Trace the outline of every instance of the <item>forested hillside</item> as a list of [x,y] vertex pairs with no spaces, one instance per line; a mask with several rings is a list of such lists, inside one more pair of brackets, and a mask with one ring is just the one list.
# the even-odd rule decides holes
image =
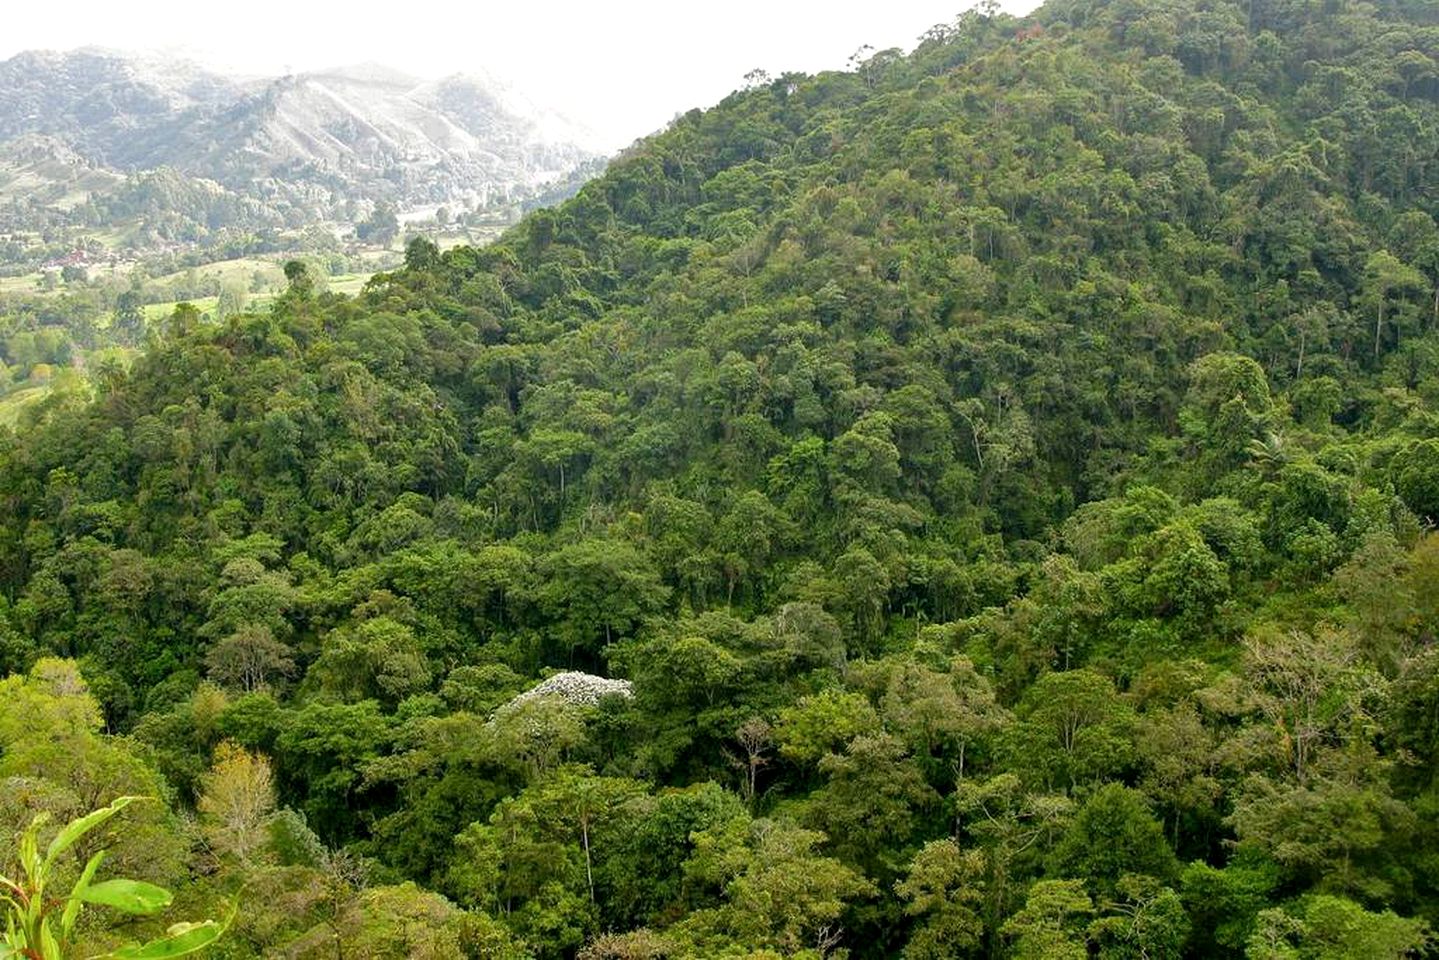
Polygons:
[[[535,212],[494,246],[444,251],[422,239],[354,300],[316,291],[299,264],[273,308],[208,325],[182,306],[128,370],[109,368],[89,404],[58,394],[0,440],[0,715],[1,834],[50,809],[60,821],[128,794],[153,795],[104,826],[110,869],[175,889],[177,916],[143,925],[94,916],[84,935],[101,947],[189,917],[237,915],[212,957],[640,957],[1395,958],[1433,955],[1439,881],[1439,225],[1439,8],[1431,1],[1055,0],[1024,21],[980,9],[847,73],[766,78],[638,145],[561,207]],[[633,688],[589,704],[517,695],[560,669],[630,680]]]

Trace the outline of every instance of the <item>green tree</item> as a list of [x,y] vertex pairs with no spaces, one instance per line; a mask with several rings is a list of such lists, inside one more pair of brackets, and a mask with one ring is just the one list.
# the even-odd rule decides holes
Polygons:
[[867,876],[893,878],[908,859],[915,834],[926,810],[936,808],[939,799],[898,740],[889,734],[861,735],[850,741],[843,753],[831,754],[820,761],[818,770],[829,782],[809,798],[806,821],[830,836],[829,847],[842,861],[859,866]]
[[1433,942],[1432,933],[1423,921],[1402,918],[1389,911],[1373,914],[1351,900],[1327,895],[1313,895],[1302,900],[1291,910],[1275,908],[1261,912],[1255,931],[1247,944],[1246,956],[1252,960],[1287,960],[1291,958],[1314,958],[1318,960],[1358,960],[1364,958],[1395,960],[1413,956]]
[[1108,678],[1089,668],[1043,675],[1027,692],[1016,713],[1019,721],[1005,733],[1004,748],[1012,763],[1047,786],[1060,785],[1071,787],[1122,771],[1131,761],[1133,749],[1130,734],[1134,716]]
[[400,226],[396,209],[393,204],[380,200],[367,218],[356,225],[355,232],[358,239],[384,247],[388,247],[398,234]]
[[720,891],[724,901],[720,906],[694,911],[678,925],[677,934],[693,941],[699,950],[715,949],[723,944],[742,945],[748,949],[765,948],[794,952],[826,940],[849,902],[871,894],[874,887],[859,874],[836,860],[816,853],[825,836],[781,821],[738,819],[725,826],[695,835],[695,851],[685,865],[685,873],[692,881]]
[[904,957],[914,960],[938,960],[975,953],[982,944],[984,925],[982,917],[984,866],[983,855],[977,851],[962,851],[952,839],[930,841],[916,854],[905,877],[895,885],[896,892],[905,902],[905,913],[920,919],[920,925],[905,947]]
[[561,651],[572,657],[581,651],[591,656],[610,644],[618,637],[627,635],[664,603],[668,592],[643,556],[629,543],[585,540],[556,551],[543,563],[541,572],[546,581],[538,600],[555,624],[555,634],[564,641]]
[[146,322],[139,294],[133,290],[127,290],[118,295],[112,321],[112,326],[119,342],[132,344],[140,342],[143,338]]
[[274,638],[269,627],[262,625],[248,625],[215,642],[207,653],[206,662],[209,674],[217,683],[249,693],[266,689],[292,675],[296,669],[292,652],[289,647]]
[[1183,956],[1191,922],[1177,893],[1150,877],[1129,875],[1121,878],[1116,887],[1121,899],[1107,905],[1108,914],[1092,922],[1088,931],[1090,939],[1098,944],[1099,956],[1108,960],[1176,960]]
[[1365,264],[1364,291],[1364,300],[1375,317],[1373,344],[1373,357],[1378,361],[1384,330],[1386,314],[1392,295],[1421,290],[1425,285],[1423,276],[1416,270],[1401,261],[1386,250],[1378,250],[1371,254]]
[[781,710],[774,726],[774,734],[781,757],[800,764],[814,765],[830,753],[840,753],[856,736],[879,733],[881,724],[880,717],[862,694],[832,688],[814,695],[802,698]]
[[1439,518],[1439,443],[1431,439],[1411,443],[1392,460],[1391,469],[1396,490],[1407,506],[1421,517],[1432,522],[1435,518]]
[[1051,856],[1051,869],[1057,874],[1084,880],[1101,896],[1113,896],[1121,879],[1134,873],[1168,881],[1178,874],[1178,863],[1164,836],[1162,827],[1149,811],[1139,792],[1111,782],[1099,788],[1081,807]]
[[1002,932],[1014,941],[1009,954],[1017,960],[1082,960],[1088,956],[1085,934],[1085,921],[1093,912],[1093,903],[1082,882],[1075,880],[1042,880],[1032,886],[1022,908],[1004,923]]

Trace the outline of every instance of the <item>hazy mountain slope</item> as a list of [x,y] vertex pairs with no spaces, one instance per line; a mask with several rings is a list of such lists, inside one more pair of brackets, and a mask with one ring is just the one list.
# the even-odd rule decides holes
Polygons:
[[24,134],[0,145],[0,198],[18,200],[61,208],[79,203],[90,193],[106,191],[124,178],[113,171],[94,165],[62,141],[53,136],[38,134]]
[[173,125],[180,116],[188,119],[213,111],[241,94],[241,88],[233,82],[188,63],[87,48],[67,53],[25,52],[0,63],[0,141],[8,141],[28,132],[56,137],[94,163],[124,168],[134,165],[134,143]]
[[[228,79],[188,63],[88,49],[64,54],[29,52],[0,63],[0,165],[14,181],[25,163],[11,146],[28,137],[42,137],[83,166],[122,175],[165,167],[219,184],[229,191],[316,219],[333,215],[340,205],[384,199],[403,207],[443,202],[481,208],[497,199],[523,199],[551,185],[595,156],[583,146],[555,135],[584,137],[584,132],[476,77],[458,77],[427,83],[385,68],[365,65],[255,81]],[[56,170],[52,181],[32,165],[27,173],[45,182],[45,191],[73,180],[71,169]]]
[[535,122],[509,112],[476,82],[424,85],[412,78],[370,67],[305,74],[276,80],[247,95],[208,121],[187,124],[170,144],[152,144],[146,160],[156,162],[167,156],[181,169],[239,188],[253,180],[270,178],[410,202],[482,199],[494,191],[521,191],[553,180],[593,155],[578,146],[541,140]]

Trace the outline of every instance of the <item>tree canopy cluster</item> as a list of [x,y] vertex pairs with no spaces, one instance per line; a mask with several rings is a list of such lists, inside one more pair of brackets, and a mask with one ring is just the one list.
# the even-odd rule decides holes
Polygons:
[[[1439,918],[1439,127],[1439,9],[1424,0],[1054,0],[1024,21],[981,9],[840,74],[767,76],[632,148],[564,205],[534,212],[493,246],[442,251],[423,238],[357,299],[317,291],[299,263],[274,307],[207,325],[183,307],[95,391],[47,405],[0,439],[1,836],[48,809],[58,822],[127,794],[163,797],[105,825],[116,870],[172,889],[183,916],[238,910],[216,956],[648,958],[1398,958],[1430,955]],[[633,693],[586,706],[515,695],[570,668],[630,680]],[[149,932],[96,926],[100,947]]]

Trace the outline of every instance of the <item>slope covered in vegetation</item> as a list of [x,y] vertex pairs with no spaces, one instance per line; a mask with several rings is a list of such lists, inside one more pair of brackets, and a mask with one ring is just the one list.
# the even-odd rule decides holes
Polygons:
[[[169,798],[112,835],[119,869],[176,886],[189,915],[238,897],[229,955],[703,957],[1399,957],[1422,954],[1439,913],[1439,653],[1439,419],[1439,13],[1431,2],[1055,2],[1024,21],[976,12],[926,36],[911,56],[881,52],[852,73],[766,78],[640,145],[560,208],[535,213],[492,248],[446,251],[412,241],[405,267],[352,300],[312,292],[301,270],[271,311],[204,327],[182,308],[127,373],[108,372],[92,405],[52,404],[0,444],[0,661],[0,774],[24,806],[69,814],[128,792]],[[515,695],[560,668],[630,679],[634,696],[583,707]]]

